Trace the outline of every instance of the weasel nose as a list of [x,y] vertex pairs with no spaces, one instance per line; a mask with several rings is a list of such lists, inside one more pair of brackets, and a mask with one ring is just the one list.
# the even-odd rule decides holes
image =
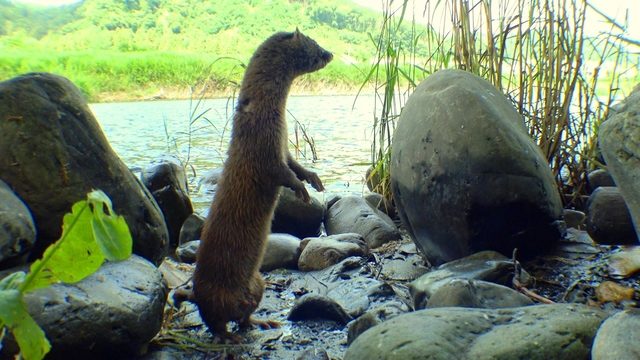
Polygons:
[[333,57],[333,54],[327,51],[324,51],[322,55],[323,60],[325,60],[327,62],[331,61]]

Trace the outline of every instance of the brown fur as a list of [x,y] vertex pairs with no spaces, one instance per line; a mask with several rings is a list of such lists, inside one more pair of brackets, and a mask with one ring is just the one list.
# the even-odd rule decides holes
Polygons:
[[[235,320],[242,328],[256,322],[250,317],[261,301],[264,289],[264,282],[259,271],[274,210],[281,186],[286,186],[294,190],[299,197],[309,202],[309,195],[301,180],[307,180],[318,192],[323,190],[322,183],[316,174],[305,169],[292,158],[287,148],[287,133],[285,117],[285,104],[294,77],[323,68],[332,58],[331,54],[323,49],[314,41],[297,31],[293,33],[277,33],[265,41],[256,51],[250,61],[245,73],[234,116],[232,133],[227,159],[209,215],[204,224],[194,275],[193,295],[201,316],[208,328],[219,336],[237,342],[239,337],[227,332],[227,323]],[[259,324],[267,327],[275,324],[267,322]]]

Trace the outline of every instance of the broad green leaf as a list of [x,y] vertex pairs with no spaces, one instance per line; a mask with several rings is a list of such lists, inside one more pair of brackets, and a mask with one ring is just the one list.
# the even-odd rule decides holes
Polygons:
[[25,272],[19,271],[7,276],[0,280],[0,290],[8,290],[12,289],[16,290],[20,288],[21,285],[24,281],[26,276]]
[[83,200],[76,203],[72,206],[72,212],[65,215],[63,219],[63,231],[61,239],[47,248],[42,259],[36,261],[31,265],[29,277],[34,277],[27,280],[27,285],[24,291],[29,291],[47,286],[57,282],[75,283],[92,274],[99,268],[104,261],[104,256],[97,243],[93,240],[92,221],[92,215],[87,202]]
[[29,314],[23,301],[22,294],[19,290],[12,289],[10,290],[0,290],[0,327],[5,326],[12,332],[20,348],[22,357],[26,360],[41,360],[48,353],[51,347],[42,330]]
[[[124,218],[115,214],[112,208],[112,204],[109,198],[101,191],[94,191],[88,194],[89,203],[90,203],[93,215],[91,223],[92,228],[95,239],[102,252],[107,259],[112,261],[123,260],[129,257],[132,251],[132,238],[127,224]],[[105,207],[108,212],[105,213]]]

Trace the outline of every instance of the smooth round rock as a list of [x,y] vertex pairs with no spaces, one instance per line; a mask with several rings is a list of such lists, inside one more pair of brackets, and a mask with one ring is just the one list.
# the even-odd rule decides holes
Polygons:
[[593,240],[599,244],[610,245],[629,245],[638,243],[638,239],[627,204],[618,187],[598,187],[591,195],[587,204],[587,214],[586,225],[587,231]]
[[595,334],[603,320],[607,317],[607,313],[596,308],[574,304],[555,304],[501,309],[441,308],[422,310],[398,316],[370,329],[359,336],[351,345],[345,355],[344,360],[411,359],[433,359],[437,360],[460,359],[528,359],[535,360],[558,359],[588,359]]
[[489,248],[509,255],[517,247],[521,257],[532,257],[545,252],[562,237],[562,229],[558,224],[562,211],[562,205],[554,177],[541,151],[529,136],[522,118],[507,98],[485,80],[468,72],[457,70],[441,70],[430,76],[415,89],[404,107],[394,135],[390,167],[393,196],[400,216],[408,232],[431,263],[436,265]]

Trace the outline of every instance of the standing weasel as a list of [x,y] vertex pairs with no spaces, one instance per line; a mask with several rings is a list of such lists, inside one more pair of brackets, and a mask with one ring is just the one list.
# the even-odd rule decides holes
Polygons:
[[203,227],[193,280],[193,295],[202,319],[209,329],[222,338],[238,342],[242,338],[227,331],[227,323],[233,321],[244,327],[256,324],[266,328],[278,325],[274,322],[253,320],[251,316],[260,303],[264,289],[264,282],[259,272],[274,211],[281,186],[286,186],[294,190],[297,196],[308,202],[310,197],[301,180],[307,180],[318,192],[325,189],[316,173],[307,170],[294,160],[288,150],[285,106],[291,84],[296,76],[322,69],[332,58],[332,54],[322,48],[312,39],[297,31],[292,33],[276,33],[259,46],[253,55],[245,71],[235,111],[228,155],[211,209]]

